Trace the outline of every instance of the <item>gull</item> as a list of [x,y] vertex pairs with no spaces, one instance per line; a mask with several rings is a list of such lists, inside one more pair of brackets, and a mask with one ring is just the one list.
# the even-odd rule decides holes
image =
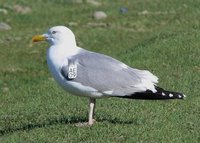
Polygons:
[[68,28],[64,26],[56,26],[49,29],[46,34],[39,35],[35,35],[32,39],[33,42],[46,41],[50,44],[50,48],[47,51],[47,63],[50,71],[55,80],[64,90],[72,94],[80,96],[89,98],[89,117],[87,124],[92,125],[95,121],[94,114],[96,99],[107,97],[116,97],[132,99],[156,100],[167,99],[184,99],[185,95],[181,93],[168,91],[161,88],[156,85],[158,82],[158,78],[150,72],[146,70],[141,70],[133,68],[109,56],[102,54],[86,50],[81,48],[77,46],[75,36],[73,32]]

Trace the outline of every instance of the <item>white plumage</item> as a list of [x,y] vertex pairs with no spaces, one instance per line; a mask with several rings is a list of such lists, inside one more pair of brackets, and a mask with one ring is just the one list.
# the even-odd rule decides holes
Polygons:
[[90,105],[89,120],[88,124],[92,125],[94,121],[93,116],[95,105],[96,98],[109,97],[134,98],[132,99],[165,99],[178,98],[182,99],[184,96],[184,94],[166,91],[156,86],[158,79],[157,77],[148,71],[142,70],[134,69],[123,63],[111,57],[101,54],[88,51],[81,48],[76,45],[75,37],[72,31],[66,27],[62,26],[56,26],[48,30],[48,32],[42,35],[38,35],[33,37],[33,42],[43,41],[45,40],[49,42],[51,46],[47,51],[47,62],[50,70],[55,80],[67,91],[73,94],[81,96],[85,96],[90,98]]

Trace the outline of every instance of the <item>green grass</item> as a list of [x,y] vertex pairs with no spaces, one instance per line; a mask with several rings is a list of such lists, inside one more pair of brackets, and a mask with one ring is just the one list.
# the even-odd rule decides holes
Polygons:
[[[198,0],[150,0],[136,0],[132,1],[108,0],[101,1],[102,5],[97,7],[87,3],[81,4],[72,3],[72,0],[53,0],[49,1],[45,0],[1,0],[0,7],[8,10],[7,16],[0,12],[0,21],[6,22],[12,26],[12,30],[8,31],[0,31],[0,142],[5,143],[20,142],[50,142],[54,143],[71,142],[114,142],[147,143],[195,143],[200,142],[200,97],[199,93],[200,85],[200,12]],[[44,33],[49,28],[56,25],[69,25],[69,28],[73,30],[80,46],[90,50],[106,54],[116,58],[126,63],[131,66],[141,69],[147,69],[151,71],[160,78],[159,86],[176,91],[181,91],[187,95],[187,100],[157,101],[150,101],[128,100],[113,98],[97,100],[97,106],[96,115],[97,123],[91,127],[76,127],[75,123],[83,121],[87,121],[88,99],[74,96],[62,90],[55,82],[49,73],[46,62],[46,55],[47,43],[31,44],[32,35]],[[91,14],[96,10],[104,10],[108,15],[107,20],[96,21],[91,18]],[[16,13],[11,7],[16,4],[27,6],[33,10],[29,13],[25,14]],[[89,26],[88,23],[102,23],[110,25],[106,27]],[[119,7],[128,7],[128,13],[124,14],[119,13]],[[78,25],[70,25],[70,22],[74,22]],[[149,11],[145,15],[144,11]]]

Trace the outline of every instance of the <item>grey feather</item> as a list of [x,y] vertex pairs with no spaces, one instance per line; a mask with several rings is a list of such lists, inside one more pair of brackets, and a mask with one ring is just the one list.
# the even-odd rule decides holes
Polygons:
[[[101,54],[92,52],[84,51],[80,53],[69,58],[68,59],[68,63],[69,64],[62,67],[61,70],[62,75],[68,80],[75,82],[81,83],[82,85],[91,87],[97,90],[102,93],[106,91],[113,91],[112,95],[122,96],[132,94],[137,91],[137,87],[134,86],[137,85],[141,83],[140,70],[134,69],[127,66],[127,68],[123,67],[122,65],[123,63],[111,57]],[[77,77],[73,79],[68,79],[68,65],[73,62],[77,64]]]

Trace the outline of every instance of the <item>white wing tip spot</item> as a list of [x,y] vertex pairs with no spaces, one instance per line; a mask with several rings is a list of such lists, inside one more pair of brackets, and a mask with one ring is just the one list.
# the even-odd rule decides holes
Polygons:
[[173,93],[172,95],[170,92],[169,97],[173,97]]
[[180,98],[183,96],[179,95],[177,96]]
[[163,91],[162,94],[162,96],[165,96],[166,95]]

